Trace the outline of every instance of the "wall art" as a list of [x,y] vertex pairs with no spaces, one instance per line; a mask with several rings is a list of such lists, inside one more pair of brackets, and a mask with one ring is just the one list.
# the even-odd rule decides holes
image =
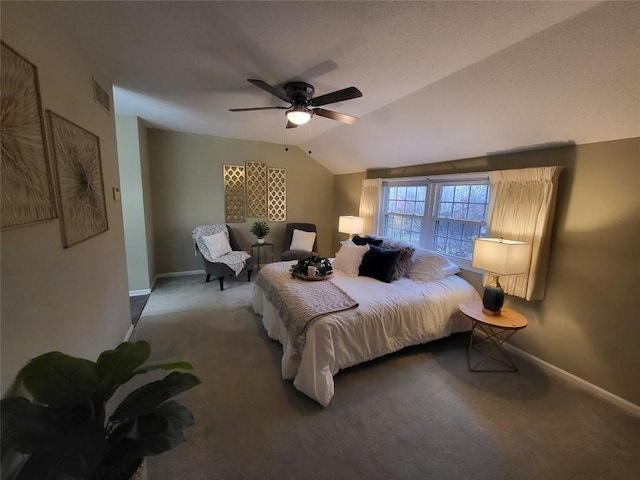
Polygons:
[[286,221],[286,170],[277,168],[268,168],[268,221]]
[[245,167],[234,165],[223,165],[224,192],[225,210],[225,223],[238,223],[245,222],[246,201],[245,194]]
[[0,165],[1,191],[0,214],[2,229],[21,226],[56,218],[56,207],[52,179],[51,166],[45,141],[45,133],[38,79],[37,68],[16,52],[5,44],[1,43],[0,103],[1,107],[1,146]]
[[247,161],[246,164],[246,210],[247,217],[267,217],[267,168],[265,162],[257,162]]
[[102,233],[108,230],[108,223],[101,162],[99,139],[96,135],[48,110],[48,114],[51,130],[57,183],[59,191],[62,235],[65,248]]

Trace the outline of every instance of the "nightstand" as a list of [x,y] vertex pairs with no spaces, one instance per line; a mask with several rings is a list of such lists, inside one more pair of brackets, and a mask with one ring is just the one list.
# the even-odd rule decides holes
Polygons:
[[274,244],[269,242],[257,243],[258,242],[251,244],[252,254],[254,256],[254,249],[258,250],[257,251],[256,259],[257,261],[256,268],[259,272],[261,263],[260,261],[261,257],[261,250],[267,247],[270,249],[271,261],[272,263],[274,258],[273,249]]
[[[527,327],[527,320],[521,313],[509,308],[502,308],[499,316],[486,315],[482,310],[482,301],[463,302],[459,307],[460,311],[472,320],[472,325],[467,352],[468,370],[476,372],[517,372],[518,368],[506,352],[503,344],[517,331]],[[504,369],[477,368],[487,360],[492,360],[507,367]],[[472,356],[475,351],[480,358],[472,365]]]

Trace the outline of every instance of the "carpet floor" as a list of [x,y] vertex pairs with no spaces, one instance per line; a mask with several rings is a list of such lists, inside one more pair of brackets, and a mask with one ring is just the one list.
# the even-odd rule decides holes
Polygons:
[[225,280],[225,290],[220,292],[216,282],[206,283],[202,275],[161,279],[150,297],[132,338],[150,341],[154,361],[190,361],[202,384],[178,398],[194,413],[196,424],[185,431],[188,441],[171,451],[148,459],[149,480],[276,479],[316,480],[493,479],[636,479],[640,468],[640,418],[602,399],[523,358],[515,357],[520,373],[469,373],[465,351],[468,334],[461,334],[405,350],[340,372],[335,378],[335,397],[325,409],[280,378],[281,345],[266,336],[260,319],[249,306],[253,284],[241,279]]

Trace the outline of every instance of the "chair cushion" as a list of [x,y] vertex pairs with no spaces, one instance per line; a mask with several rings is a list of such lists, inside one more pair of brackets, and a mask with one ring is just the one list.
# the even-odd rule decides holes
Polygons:
[[294,229],[291,244],[288,250],[293,250],[312,251],[316,236],[316,232],[307,232],[302,230]]
[[209,251],[209,252],[214,259],[232,251],[226,232],[221,232],[217,233],[207,236],[203,236],[202,240]]

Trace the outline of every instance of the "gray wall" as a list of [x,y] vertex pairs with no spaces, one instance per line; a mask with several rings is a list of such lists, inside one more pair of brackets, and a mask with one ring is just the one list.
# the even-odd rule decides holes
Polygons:
[[59,219],[3,231],[1,237],[1,276],[2,280],[1,325],[1,390],[4,395],[19,369],[30,359],[46,351],[57,350],[73,355],[93,359],[104,349],[112,348],[124,339],[130,324],[121,204],[112,198],[112,187],[119,184],[114,118],[93,101],[92,75],[96,76],[104,88],[111,89],[111,82],[101,76],[98,68],[85,57],[80,46],[57,27],[46,5],[27,2],[2,2],[0,6],[2,40],[38,67],[42,105],[100,137],[100,144],[109,228],[107,232],[66,249],[62,247]]
[[116,124],[121,190],[129,291],[133,294],[149,293],[154,276],[152,222],[150,194],[149,167],[148,163],[146,129],[137,117],[120,115],[116,115]]
[[[514,336],[511,341],[514,346],[640,406],[640,384],[637,371],[640,367],[638,315],[635,307],[640,288],[640,138],[556,148],[392,169],[367,172],[367,178],[446,174],[548,165],[564,166],[560,178],[555,220],[553,228],[546,295],[544,300],[528,302],[514,297],[507,297],[506,305],[521,311],[529,320],[528,327]],[[349,192],[354,188],[356,177],[341,175],[336,178],[336,185],[348,185]],[[464,276],[477,286],[480,282],[479,275],[467,271]],[[358,208],[353,196],[351,208]]]
[[[195,257],[191,233],[194,227],[203,224],[224,223],[223,164],[244,165],[246,161],[263,161],[269,167],[286,169],[287,181],[287,222],[307,222],[316,224],[318,231],[318,248],[320,254],[327,256],[332,254],[333,233],[337,228],[337,219],[333,214],[334,176],[309,156],[296,147],[290,147],[287,153],[284,145],[191,134],[154,129],[148,129],[148,138],[155,246],[155,264],[158,273],[166,273],[202,270],[201,257]],[[242,247],[249,252],[255,237],[248,232],[256,218],[248,218],[245,223],[230,223]],[[286,222],[269,222],[271,231],[266,240],[276,244],[274,248],[275,258],[279,258]]]

